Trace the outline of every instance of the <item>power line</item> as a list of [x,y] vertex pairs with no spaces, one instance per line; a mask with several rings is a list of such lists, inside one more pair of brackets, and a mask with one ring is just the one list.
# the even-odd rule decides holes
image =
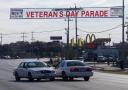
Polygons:
[[39,32],[34,32],[37,33],[42,33],[53,32],[60,31],[64,31],[64,29],[61,29],[57,30],[52,30]]
[[[64,29],[58,29],[58,30],[45,30],[45,31],[41,31],[41,32],[33,32],[34,33],[56,32],[56,31],[63,31]],[[7,33],[3,35],[18,35],[18,34],[21,34],[21,33]],[[32,32],[25,33],[25,34],[29,34],[32,33]],[[22,34],[24,34],[22,33]]]
[[89,32],[84,30],[80,28],[79,29],[80,31],[88,33],[102,33],[114,30],[115,29],[120,28],[122,24],[118,25],[110,29],[105,30],[97,32]]

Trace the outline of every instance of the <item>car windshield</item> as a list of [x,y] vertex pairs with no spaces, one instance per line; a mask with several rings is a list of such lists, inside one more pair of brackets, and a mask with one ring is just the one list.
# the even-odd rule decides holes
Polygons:
[[85,64],[81,62],[75,61],[70,61],[72,62],[67,62],[67,65],[68,67],[73,66],[85,66]]
[[41,67],[48,67],[45,63],[41,62],[29,62],[27,65],[28,68],[32,68]]

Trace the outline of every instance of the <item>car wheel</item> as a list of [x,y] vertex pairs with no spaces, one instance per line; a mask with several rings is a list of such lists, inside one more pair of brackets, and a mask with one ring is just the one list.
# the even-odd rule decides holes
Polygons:
[[84,77],[85,82],[86,81],[89,81],[90,77]]
[[42,78],[37,78],[37,81],[40,81],[41,79]]
[[49,81],[54,81],[55,79],[55,77],[53,77],[49,79],[51,80]]
[[69,77],[69,80],[72,81],[75,79],[73,77]]
[[30,73],[28,73],[28,77],[29,81],[33,81],[32,74]]
[[16,81],[20,81],[20,78],[17,72],[15,72],[15,79]]
[[65,72],[62,72],[62,77],[65,82],[66,80],[67,82],[68,78]]

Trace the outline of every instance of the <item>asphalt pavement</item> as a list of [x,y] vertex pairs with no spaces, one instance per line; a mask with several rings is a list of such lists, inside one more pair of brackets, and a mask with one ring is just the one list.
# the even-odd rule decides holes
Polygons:
[[85,81],[82,79],[78,79],[80,78],[73,80],[75,81],[64,81],[60,78],[56,78],[58,79],[55,81],[53,81],[43,80],[39,82],[35,81],[33,82],[29,82],[29,81],[25,79],[19,82],[16,82],[12,74],[13,70],[21,61],[22,60],[0,60],[0,90],[128,90],[128,76],[126,75],[109,74],[105,73],[98,72],[94,72],[94,75],[91,79],[90,77],[90,81]]

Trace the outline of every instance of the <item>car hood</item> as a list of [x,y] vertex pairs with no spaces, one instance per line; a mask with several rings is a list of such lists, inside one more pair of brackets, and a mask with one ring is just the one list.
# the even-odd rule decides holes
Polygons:
[[42,67],[40,68],[29,68],[29,70],[38,71],[46,70],[53,71],[55,70],[51,67]]

